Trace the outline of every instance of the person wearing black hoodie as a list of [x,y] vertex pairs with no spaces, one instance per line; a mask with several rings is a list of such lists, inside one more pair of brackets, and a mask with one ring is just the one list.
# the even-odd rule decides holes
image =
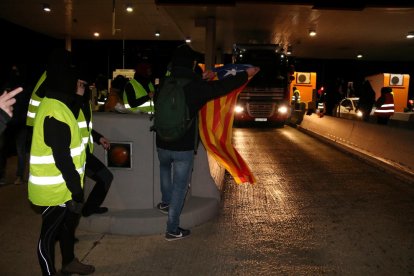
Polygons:
[[[156,134],[156,143],[158,156],[160,167],[160,181],[162,197],[162,202],[156,206],[162,212],[168,214],[167,227],[165,237],[166,241],[171,241],[184,238],[190,236],[190,230],[179,227],[180,217],[193,167],[196,124],[197,120],[193,120],[193,124],[189,128],[183,138],[177,141],[171,142],[164,141]],[[185,78],[190,80],[183,88],[185,95],[191,118],[197,117],[198,112],[208,101],[225,95],[247,82],[248,78],[253,77],[260,69],[257,67],[251,67],[244,71],[217,81],[204,81],[201,76],[194,71],[198,54],[189,46],[185,44],[180,46],[174,51],[171,63],[171,75],[177,78]],[[157,92],[153,98],[157,100]]]
[[34,122],[32,142],[30,156],[30,174],[28,186],[29,201],[42,209],[42,226],[37,248],[39,262],[43,275],[57,275],[54,250],[56,239],[60,244],[62,263],[61,272],[65,274],[75,274],[88,275],[95,271],[94,266],[81,263],[74,255],[75,231],[78,224],[84,201],[83,185],[84,171],[86,156],[85,148],[82,141],[82,135],[77,122],[81,104],[77,100],[76,93],[84,89],[84,82],[79,79],[77,70],[72,66],[72,56],[70,52],[63,49],[57,49],[52,52],[48,60],[46,91],[45,96],[38,108]]

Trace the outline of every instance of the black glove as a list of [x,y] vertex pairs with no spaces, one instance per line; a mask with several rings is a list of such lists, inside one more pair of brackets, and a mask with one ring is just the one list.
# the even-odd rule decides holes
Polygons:
[[69,210],[70,211],[77,214],[81,214],[82,213],[83,205],[84,205],[83,202],[78,202],[74,200],[70,200],[66,202],[66,206]]
[[82,192],[74,194],[72,194],[72,200],[66,202],[66,205],[69,210],[70,211],[77,214],[81,214],[84,203],[84,197],[83,190]]

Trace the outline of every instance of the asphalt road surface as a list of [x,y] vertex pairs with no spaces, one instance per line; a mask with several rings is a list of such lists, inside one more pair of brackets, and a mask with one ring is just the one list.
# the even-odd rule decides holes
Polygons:
[[[293,128],[287,127],[280,129],[234,129],[234,144],[250,166],[257,180],[256,185],[237,185],[227,174],[220,213],[217,218],[203,225],[193,228],[191,238],[167,243],[161,235],[134,237],[78,232],[79,241],[75,250],[79,259],[96,266],[96,275],[304,275],[414,275],[414,187],[397,179],[353,156],[323,143]],[[35,250],[40,224],[39,217],[27,206],[25,186],[8,185],[0,188],[0,253],[0,275],[40,275]]]

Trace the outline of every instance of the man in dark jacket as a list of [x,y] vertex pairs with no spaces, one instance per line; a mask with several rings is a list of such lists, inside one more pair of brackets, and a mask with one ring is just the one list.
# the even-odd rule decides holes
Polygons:
[[[157,206],[160,211],[168,214],[167,228],[165,236],[167,241],[176,240],[190,236],[190,230],[179,227],[180,217],[190,178],[193,165],[196,124],[194,119],[193,123],[184,136],[179,141],[169,142],[164,141],[157,135],[156,140],[157,151],[160,164],[160,176],[162,200]],[[187,44],[179,46],[174,52],[171,63],[171,75],[177,78],[186,78],[190,80],[183,88],[185,95],[191,118],[197,117],[198,112],[208,101],[225,95],[244,84],[249,78],[254,76],[260,69],[257,67],[251,67],[242,72],[219,81],[204,81],[199,74],[195,73],[194,69],[196,65],[197,54]]]

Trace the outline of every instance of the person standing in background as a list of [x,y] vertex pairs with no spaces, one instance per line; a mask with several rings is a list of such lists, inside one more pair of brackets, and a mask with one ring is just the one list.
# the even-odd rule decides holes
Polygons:
[[375,104],[376,108],[375,112],[374,113],[377,118],[377,123],[380,124],[385,125],[388,123],[389,119],[394,113],[394,99],[393,92],[391,87],[383,87],[381,90],[381,95],[377,100]]
[[13,117],[13,105],[14,105],[16,101],[15,96],[19,93],[23,91],[23,87],[19,87],[10,92],[4,91],[0,96],[0,135],[3,133],[9,120]]
[[128,81],[127,78],[121,75],[118,75],[112,80],[111,85],[110,91],[108,97],[108,98],[104,106],[104,111],[106,112],[117,111],[121,112],[121,111],[125,112],[124,109],[125,109],[124,104],[122,99],[122,95],[125,86]]
[[154,112],[154,108],[152,100],[155,90],[154,84],[151,82],[152,68],[150,64],[146,62],[142,62],[137,65],[137,68],[133,78],[127,83],[124,89],[123,97],[123,101],[126,108],[133,112],[152,113]]
[[361,111],[363,115],[362,117],[364,121],[369,121],[369,118],[373,107],[375,103],[375,92],[372,87],[369,81],[367,79],[363,82],[361,94],[359,98],[357,109]]
[[16,177],[14,181],[16,185],[22,184],[26,181],[25,177],[26,165],[27,160],[26,155],[28,147],[28,131],[25,124],[26,119],[26,115],[30,97],[29,91],[26,87],[24,66],[14,65],[12,66],[8,80],[2,90],[10,91],[18,87],[23,87],[23,92],[18,94],[15,98],[16,102],[13,107],[13,118],[8,122],[8,126],[2,138],[0,144],[3,144],[1,152],[1,157],[0,164],[2,172],[1,173],[3,179],[6,166],[8,157],[11,149],[13,154],[15,148],[17,156],[17,164]]
[[82,215],[85,217],[95,214],[102,214],[107,212],[109,208],[101,206],[110,188],[113,179],[113,175],[109,170],[97,157],[93,155],[94,142],[102,146],[106,150],[110,148],[110,143],[108,139],[93,129],[92,125],[92,112],[90,100],[90,91],[86,86],[84,90],[77,94],[78,101],[81,108],[77,119],[83,139],[86,150],[86,158],[85,175],[96,182],[83,206]]

